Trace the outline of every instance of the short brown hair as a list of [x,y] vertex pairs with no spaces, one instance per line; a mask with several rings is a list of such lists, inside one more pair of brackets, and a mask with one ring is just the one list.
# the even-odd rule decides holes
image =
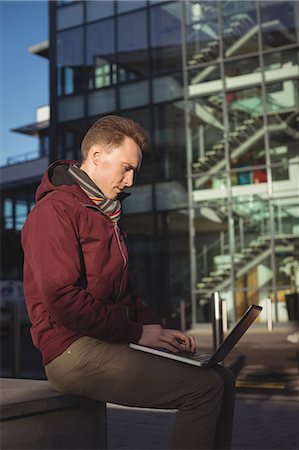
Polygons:
[[121,145],[125,138],[126,137],[132,138],[142,151],[145,151],[149,143],[149,139],[147,134],[143,128],[137,123],[130,119],[114,115],[108,115],[97,120],[87,132],[81,144],[81,151],[83,160],[85,160],[92,145],[97,144],[102,146],[108,151],[114,147]]

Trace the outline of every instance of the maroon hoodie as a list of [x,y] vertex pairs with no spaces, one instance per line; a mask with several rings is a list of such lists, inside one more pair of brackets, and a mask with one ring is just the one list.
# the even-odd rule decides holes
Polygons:
[[142,332],[142,324],[162,323],[160,318],[145,306],[131,288],[128,278],[128,256],[123,234],[115,223],[102,213],[67,172],[69,165],[78,161],[57,161],[48,168],[36,193],[36,205],[30,213],[22,231],[22,244],[24,252],[24,290],[29,317],[32,324],[31,333],[34,345],[42,352],[44,366],[61,354],[73,342],[84,335],[111,342],[138,342]]

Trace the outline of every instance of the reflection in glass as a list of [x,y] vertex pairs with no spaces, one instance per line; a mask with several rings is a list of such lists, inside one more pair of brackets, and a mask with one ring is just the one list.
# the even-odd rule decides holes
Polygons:
[[89,77],[88,85],[89,89],[96,89],[112,85],[116,83],[117,71],[115,61],[115,57],[114,20],[111,19],[88,25],[86,31],[86,53],[88,73],[88,79]]
[[28,212],[28,207],[27,200],[22,200],[18,199],[15,203],[15,229],[17,230],[21,230],[27,217]]
[[[259,321],[267,321],[267,316],[266,311],[268,306],[267,303],[267,298],[271,295],[272,289],[273,274],[271,268],[271,261],[269,256],[265,256],[264,258],[259,258],[253,267],[249,262],[242,271],[237,269],[234,288],[235,292],[235,298],[237,317],[239,319],[251,304],[256,304],[263,307],[263,315],[259,316]],[[273,318],[274,316],[274,309],[273,311]]]
[[127,245],[130,258],[130,269],[131,279],[134,280],[134,287],[142,298],[148,305],[156,296],[154,279],[156,271],[156,267],[154,261],[156,258],[152,251],[152,242],[154,231],[154,215],[147,213],[145,214],[123,215],[122,218],[122,223],[124,228],[128,233],[130,237],[127,241]]
[[278,198],[272,201],[272,205],[273,209],[275,226],[275,236],[284,236],[291,239],[296,238],[298,241],[299,237],[299,188],[297,188],[297,192],[294,192],[295,196],[291,196]]
[[220,74],[220,68],[219,64],[212,64],[207,66],[200,68],[189,70],[189,95],[194,96],[205,95],[210,92],[211,95],[215,92],[221,91],[223,87],[223,81]]
[[181,73],[177,74],[172,74],[168,76],[161,77],[153,79],[153,97],[154,103],[165,102],[184,97],[183,96],[183,84],[182,77]]
[[[290,192],[294,190],[298,177],[298,163],[299,159],[298,154],[299,123],[298,120],[299,109],[298,88],[298,81],[294,80],[286,80],[282,82],[273,84],[266,85],[266,96],[267,102],[266,107],[268,112],[270,152],[271,162],[273,164],[272,171],[273,184],[274,195],[279,195],[279,192],[287,188]],[[284,180],[288,182],[288,186],[282,186],[279,182]]]
[[181,55],[181,20],[180,22],[181,7],[180,2],[169,2],[169,4],[165,4],[161,6],[154,7],[150,9],[150,23],[151,45],[151,52],[154,72],[160,72],[174,70],[180,68],[182,64]]
[[299,57],[298,50],[293,49],[291,50],[279,50],[279,49],[269,53],[265,53],[263,59],[264,59],[265,75],[266,81],[270,81],[274,79],[284,79],[288,77],[292,77],[298,75],[296,68],[298,72],[298,67]]
[[219,28],[217,20],[217,2],[195,1],[190,2],[185,2],[186,28],[186,40],[187,64],[191,66],[207,62],[213,61],[219,57]]
[[[273,182],[284,181],[289,181],[289,189],[293,190],[297,180],[299,171],[298,162],[298,149],[297,140],[292,135],[288,136],[285,132],[285,130],[279,131],[270,133],[270,151],[271,163],[273,164],[272,171],[272,178]],[[275,195],[279,193],[279,190],[283,190],[283,187],[279,188],[279,183],[273,186]]]
[[84,79],[85,71],[83,49],[83,28],[82,27],[58,33],[57,34],[57,95],[60,96],[68,94],[78,93],[84,91]]
[[92,21],[99,19],[100,19],[113,15],[114,11],[114,5],[112,1],[110,0],[105,0],[97,1],[95,0],[91,1],[89,0],[85,2],[86,6],[87,22]]
[[179,179],[186,176],[186,156],[185,147],[184,124],[184,111],[180,102],[176,102],[171,104],[161,105],[154,108],[154,124],[153,128],[154,132],[152,140],[154,148],[156,169],[155,167],[156,180],[171,179]]
[[57,129],[57,139],[58,155],[57,155],[59,159],[69,159],[80,160],[82,159],[80,149],[81,144],[84,134],[85,128],[82,121],[78,121],[71,124],[60,125]]
[[147,105],[149,101],[149,85],[148,81],[142,81],[144,82],[132,83],[121,86],[119,90],[120,100],[120,109],[127,109],[140,106]]
[[[228,91],[226,96],[229,124],[229,128],[228,141],[231,165],[234,170],[234,174],[231,179],[232,185],[242,185],[258,183],[264,183],[268,180],[265,167],[266,161],[265,142],[264,138],[265,134],[265,129],[263,125],[263,107],[261,89],[258,85],[251,88]],[[262,81],[255,79],[257,74],[260,79],[260,70],[257,58],[250,58],[236,62],[240,65],[240,70],[233,67],[233,63],[226,64],[225,68],[228,73],[238,74],[227,80],[232,84],[241,79],[245,80],[241,84],[249,84],[252,78],[252,82]],[[251,170],[250,166],[264,166]],[[237,75],[244,71],[244,75]]]
[[[199,176],[194,177],[193,182],[193,189],[198,190],[213,189],[215,197],[220,198],[227,197],[228,193],[227,189],[228,187],[228,177],[227,173],[221,171],[215,174],[209,173],[203,174]],[[204,196],[207,194],[198,192],[196,194],[198,200],[200,195]]]
[[211,320],[209,306],[214,290],[221,285],[221,292],[230,285],[231,256],[229,250],[228,213],[226,199],[221,200],[208,201],[201,201],[196,203],[195,216],[195,240],[196,262],[196,289],[200,297],[199,311],[200,317],[200,321],[207,321]]
[[144,7],[145,5],[146,7],[146,1],[136,0],[132,1],[118,0],[117,3],[117,9],[118,13],[121,13]]
[[[267,84],[266,89],[266,106],[268,114],[272,114],[270,118],[275,116],[273,113],[280,114],[284,114],[284,118],[289,117],[292,121],[292,113],[297,112],[298,114],[298,81],[290,79],[288,80],[279,81],[275,83]],[[275,118],[270,122],[275,124]]]
[[[200,297],[199,312],[202,320],[209,320],[209,303],[214,290],[220,290],[222,296],[227,302],[229,320],[235,320],[234,309],[234,297],[236,302],[237,318],[241,315],[251,301],[258,303],[263,301],[264,295],[261,291],[267,286],[267,295],[270,288],[273,276],[271,268],[271,251],[269,237],[270,228],[268,203],[263,197],[255,195],[234,196],[232,205],[228,204],[227,197],[204,200],[204,196],[195,204],[196,252],[197,284],[196,291]],[[231,273],[233,269],[235,283],[233,289],[231,283]]]
[[4,214],[4,228],[7,229],[13,229],[13,203],[12,199],[8,198],[5,198],[4,201],[4,206],[3,210]]
[[262,32],[263,48],[266,49],[289,45],[298,42],[298,21],[296,25],[296,16],[298,19],[298,2],[282,0],[282,1],[260,1],[262,28]]
[[[278,317],[280,321],[297,320],[295,311],[299,298],[299,264],[297,255],[299,254],[299,205],[297,200],[297,204],[293,208],[291,221],[294,217],[293,216],[296,209],[297,211],[297,232],[295,235],[287,234],[278,235],[275,240],[275,257],[276,275],[277,295],[278,301],[277,305],[278,313]],[[280,219],[284,221],[285,210]]]
[[240,55],[244,55],[257,52],[258,48],[258,29],[256,15],[256,2],[249,0],[244,1],[226,2],[220,2],[222,11],[222,19],[224,52],[224,56],[228,57]]
[[148,36],[146,16],[146,11],[141,11],[117,17],[118,37],[117,44],[118,56],[119,70],[121,70],[128,74],[128,76],[133,75],[135,80],[149,73],[148,54]]
[[226,87],[229,90],[240,86],[256,84],[257,82],[260,83],[262,79],[259,58],[256,56],[252,57],[248,57],[244,59],[240,59],[225,63],[225,67]]
[[295,255],[299,250],[299,239],[290,239],[287,241],[285,240],[285,245],[279,245],[279,241],[276,242],[276,278],[278,287],[280,290],[284,289],[285,293],[295,292],[299,292],[298,276],[299,274],[299,265]]
[[263,104],[260,86],[256,86],[251,88],[228,92],[226,95],[228,110],[230,132],[228,138],[231,164],[231,168],[240,173],[232,183],[235,184],[249,184],[263,182],[267,181],[265,169],[261,168],[261,172],[256,174],[249,169],[248,172],[245,168],[257,165],[262,166],[266,163],[265,154],[265,141],[264,143],[265,129],[263,123]]
[[110,88],[112,89],[107,89],[93,92],[88,95],[88,116],[94,116],[104,114],[115,111],[116,107],[116,99],[115,88]]
[[83,2],[77,2],[72,4],[65,7],[57,8],[57,25],[56,23],[57,30],[60,30],[72,27],[83,23]]
[[266,199],[266,191],[265,194],[257,195],[248,194],[246,195],[237,195],[233,198],[232,211],[234,222],[235,250],[239,253],[244,253],[244,260],[246,260],[246,254],[252,256],[256,254],[259,254],[266,249],[269,249],[269,242],[266,240],[270,231],[270,219],[269,206]]
[[68,97],[59,99],[58,104],[58,121],[60,122],[74,119],[78,119],[82,117],[84,113],[84,97],[82,96],[71,96],[73,97]]
[[166,217],[168,225],[168,241],[169,257],[168,261],[169,267],[170,294],[172,310],[171,321],[171,327],[181,328],[181,324],[180,319],[181,315],[180,310],[182,301],[184,301],[187,330],[191,325],[191,307],[189,291],[190,291],[190,275],[189,252],[189,243],[188,239],[189,235],[188,226],[188,210],[176,210],[168,213]]
[[225,168],[224,149],[224,142],[223,133],[224,135],[223,114],[222,110],[223,104],[223,98],[221,94],[218,95],[212,95],[195,99],[189,102],[189,120],[191,131],[193,162],[193,171],[199,174],[206,174],[206,172],[216,173],[220,170]]

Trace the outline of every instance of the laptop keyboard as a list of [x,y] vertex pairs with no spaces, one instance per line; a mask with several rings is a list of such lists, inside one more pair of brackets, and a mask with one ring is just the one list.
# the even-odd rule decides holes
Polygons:
[[197,361],[203,363],[205,363],[209,361],[211,357],[211,355],[207,354],[197,351],[192,353],[185,351],[181,351],[177,354],[180,356]]

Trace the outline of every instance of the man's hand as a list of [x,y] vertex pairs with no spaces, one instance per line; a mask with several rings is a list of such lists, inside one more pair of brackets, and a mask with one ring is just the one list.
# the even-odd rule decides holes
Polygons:
[[196,350],[196,345],[195,338],[180,331],[168,329],[163,329],[159,324],[154,324],[152,325],[143,325],[142,334],[138,344],[150,347],[158,348],[162,348],[174,352],[178,352],[179,350],[183,350],[192,352]]

